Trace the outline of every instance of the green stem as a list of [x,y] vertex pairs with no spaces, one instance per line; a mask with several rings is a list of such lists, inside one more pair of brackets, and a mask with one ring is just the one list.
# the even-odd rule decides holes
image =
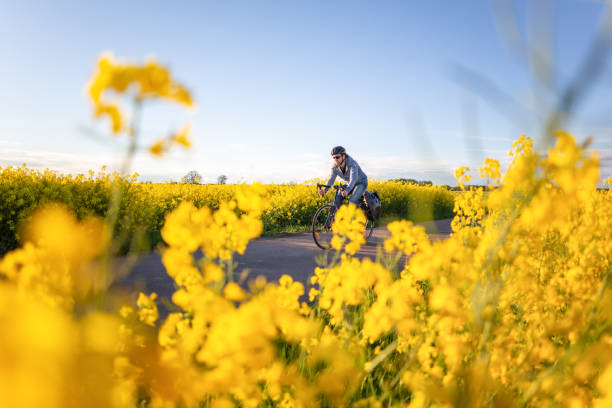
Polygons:
[[[121,189],[122,179],[127,173],[131,165],[132,159],[136,151],[139,133],[139,126],[141,115],[142,101],[136,97],[134,100],[134,114],[129,131],[129,143],[121,168],[119,175],[119,179],[113,179],[111,190],[109,206],[106,218],[106,223],[109,229],[111,236],[111,242],[108,246],[101,259],[101,263],[102,267],[97,277],[100,287],[105,288],[108,284],[108,273],[110,270],[110,262],[112,257],[121,246],[121,240],[116,240],[114,234],[120,211],[122,194]],[[96,303],[100,308],[104,300],[105,290],[99,290]]]
[[376,357],[369,361],[365,363],[364,370],[369,373],[373,371],[375,367],[379,364],[397,348],[398,344],[398,340],[396,339],[391,343],[380,353]]

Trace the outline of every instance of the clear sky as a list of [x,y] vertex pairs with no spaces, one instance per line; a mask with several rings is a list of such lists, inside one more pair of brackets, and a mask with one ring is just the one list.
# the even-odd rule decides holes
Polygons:
[[[146,145],[189,120],[193,126],[194,148],[187,152],[177,150],[159,161],[142,152],[131,167],[146,181],[178,180],[190,170],[197,170],[208,183],[225,173],[231,181],[289,182],[328,176],[331,163],[329,152],[333,145],[343,145],[370,177],[389,178],[403,177],[453,184],[452,170],[462,165],[478,167],[485,157],[505,158],[513,140],[524,133],[537,139],[539,119],[554,98],[539,91],[528,64],[512,53],[502,35],[492,2],[472,0],[332,1],[71,1],[0,1],[0,166],[20,164],[75,173],[117,164],[126,141],[108,135],[108,123],[95,122],[84,90],[99,55],[106,50],[129,62],[142,62],[151,55],[170,68],[173,76],[192,91],[197,107],[192,113],[163,102],[144,110],[142,141]],[[558,1],[510,2],[518,18],[519,33],[531,45],[539,44],[539,37],[552,39],[545,48],[553,54],[555,77],[552,94],[559,94],[574,75],[594,38],[606,9],[603,2],[570,0]],[[602,159],[603,177],[612,174],[612,71],[609,64],[567,127],[581,140],[592,134]],[[479,80],[468,81],[475,72]]]

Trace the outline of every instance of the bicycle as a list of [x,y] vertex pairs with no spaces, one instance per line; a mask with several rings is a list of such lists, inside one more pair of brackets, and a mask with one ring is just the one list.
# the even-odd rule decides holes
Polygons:
[[[334,188],[336,191],[334,198],[329,203],[325,204],[318,208],[313,217],[312,226],[312,230],[313,238],[317,246],[323,250],[327,250],[331,248],[331,240],[333,236],[332,227],[336,210],[334,204],[335,198],[347,185],[338,185],[328,186],[324,184],[317,184],[317,189],[328,187]],[[369,239],[373,232],[374,226],[374,222],[367,217],[366,220],[364,235],[365,240]],[[363,196],[360,199],[360,207],[365,211],[366,205]]]

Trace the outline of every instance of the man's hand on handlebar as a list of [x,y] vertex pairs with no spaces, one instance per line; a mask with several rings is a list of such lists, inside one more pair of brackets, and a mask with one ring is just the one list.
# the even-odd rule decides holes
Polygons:
[[323,187],[332,188],[339,190],[340,190],[340,193],[345,199],[349,194],[348,190],[345,189],[345,185],[337,185],[329,186],[321,184],[317,184],[318,190],[317,189],[318,194],[322,196],[325,195],[325,191],[321,188]]

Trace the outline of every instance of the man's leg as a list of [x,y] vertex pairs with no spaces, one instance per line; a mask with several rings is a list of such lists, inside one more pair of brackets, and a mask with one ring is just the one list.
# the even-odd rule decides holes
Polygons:
[[336,212],[342,204],[344,197],[341,195],[340,190],[337,190],[336,193],[334,200],[334,205]]
[[358,208],[363,195],[367,188],[367,184],[356,184],[349,198],[349,202],[354,203]]
[[[339,208],[341,206],[344,199],[340,193],[340,190],[337,190],[334,199],[334,205],[333,212],[327,221],[326,225],[325,226],[326,228],[330,228],[333,223],[335,216],[335,214]],[[328,222],[329,225],[327,225]]]

